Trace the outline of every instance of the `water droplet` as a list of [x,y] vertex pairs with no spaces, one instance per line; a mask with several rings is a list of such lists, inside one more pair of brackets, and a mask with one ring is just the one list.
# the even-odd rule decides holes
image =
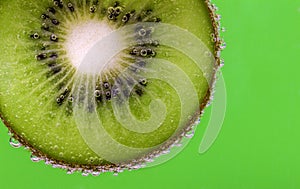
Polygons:
[[226,47],[226,43],[224,42],[222,42],[220,46],[221,50],[225,49]]
[[175,146],[177,147],[181,147],[183,145],[180,143],[176,143]]
[[185,137],[190,138],[192,138],[194,135],[194,131],[189,131],[191,132],[187,132],[185,135]]
[[74,173],[76,171],[73,169],[68,169],[67,171],[67,175],[68,173],[69,175]]
[[91,173],[93,174],[91,175],[95,176],[99,176],[100,174],[100,172],[95,171]]
[[225,63],[224,59],[221,59],[220,62],[220,67],[223,67]]
[[20,148],[22,145],[20,142],[12,137],[10,137],[9,142],[12,147],[16,148]]
[[30,158],[33,162],[37,162],[41,161],[41,158],[38,157],[34,155],[31,155]]

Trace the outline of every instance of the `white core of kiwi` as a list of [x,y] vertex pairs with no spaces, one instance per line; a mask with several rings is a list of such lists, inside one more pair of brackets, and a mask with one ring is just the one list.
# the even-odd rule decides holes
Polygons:
[[[78,70],[79,66],[84,67],[84,65],[80,65],[86,55],[93,46],[100,41],[106,36],[110,34],[113,30],[105,21],[88,20],[90,21],[85,21],[80,23],[74,24],[70,24],[69,29],[64,46],[66,50],[67,54],[68,57],[73,66]],[[116,44],[112,44],[108,46],[107,45],[107,49],[111,49]],[[105,49],[101,49],[104,51],[105,53]]]

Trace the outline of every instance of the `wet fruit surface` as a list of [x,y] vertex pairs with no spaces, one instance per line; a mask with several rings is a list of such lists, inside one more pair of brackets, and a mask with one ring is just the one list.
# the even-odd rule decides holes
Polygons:
[[[5,123],[20,142],[32,150],[34,160],[41,158],[60,165],[93,167],[110,165],[117,168],[133,166],[146,158],[153,158],[179,141],[194,124],[209,99],[215,72],[219,65],[215,50],[219,48],[219,41],[216,37],[216,23],[212,16],[212,6],[208,7],[207,2],[193,0],[189,3],[182,1],[135,1],[134,3],[126,1],[39,1],[17,1],[1,2],[0,7],[4,12],[1,16],[1,36],[7,36],[1,39],[0,49],[4,52],[1,56],[0,112]],[[15,23],[8,22],[8,17],[14,17]]]

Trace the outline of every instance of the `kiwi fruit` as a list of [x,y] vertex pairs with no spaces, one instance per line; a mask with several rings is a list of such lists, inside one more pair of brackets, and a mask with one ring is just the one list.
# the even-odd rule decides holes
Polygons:
[[135,169],[165,152],[189,133],[198,122],[203,110],[210,100],[216,73],[220,65],[219,53],[222,41],[219,36],[219,18],[215,11],[215,7],[210,1],[198,0],[116,0],[0,0],[0,7],[0,114],[11,135],[11,143],[16,147],[23,145],[31,151],[33,161],[44,160],[47,164],[66,169],[70,173],[81,170],[84,174],[106,172],[119,172],[125,169]]

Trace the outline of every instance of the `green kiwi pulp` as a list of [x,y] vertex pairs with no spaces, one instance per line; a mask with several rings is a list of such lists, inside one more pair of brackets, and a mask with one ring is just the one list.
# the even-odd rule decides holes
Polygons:
[[32,151],[32,160],[44,160],[49,164],[71,170],[81,170],[99,172],[138,168],[140,164],[156,157],[176,143],[195,125],[210,98],[216,71],[219,67],[219,52],[222,43],[219,37],[218,15],[214,14],[215,8],[209,1],[195,0],[156,0],[142,1],[121,0],[117,1],[105,0],[14,0],[10,1],[2,0],[0,4],[0,50],[0,114],[3,121],[8,128],[13,138]]

